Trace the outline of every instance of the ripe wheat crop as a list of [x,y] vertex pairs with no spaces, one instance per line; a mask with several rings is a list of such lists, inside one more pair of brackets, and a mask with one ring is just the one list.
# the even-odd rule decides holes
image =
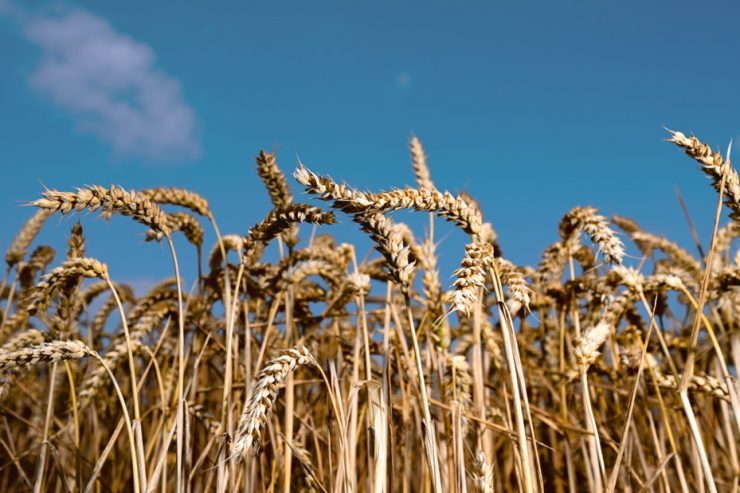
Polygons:
[[[30,201],[37,209],[7,248],[5,277],[0,292],[0,491],[269,492],[535,492],[740,491],[740,390],[736,376],[740,361],[740,331],[734,310],[740,310],[740,258],[732,248],[740,232],[740,181],[728,158],[693,136],[671,131],[668,140],[697,162],[717,190],[717,223],[705,249],[681,245],[642,229],[634,219],[618,216],[607,218],[591,205],[566,211],[536,266],[516,265],[504,256],[493,225],[473,197],[438,189],[419,138],[410,140],[410,164],[417,186],[378,192],[341,182],[302,165],[284,174],[274,153],[259,151],[255,168],[273,208],[258,224],[222,236],[207,199],[192,190],[153,188],[136,191],[94,185],[68,192],[46,189]],[[162,242],[171,257],[172,275],[138,295],[85,248],[84,216],[72,226],[65,253],[35,242],[39,232],[54,214],[71,215],[85,211],[139,222],[145,240]],[[367,234],[376,249],[371,255],[331,234],[341,220]],[[435,237],[435,224],[447,221],[466,239],[465,250],[451,251]],[[428,216],[428,228],[416,232],[402,222],[398,210]],[[191,290],[183,286],[181,262],[195,260],[198,279]],[[439,276],[440,257],[457,259],[453,282]],[[178,255],[173,236],[183,236],[189,255]],[[727,206],[730,221],[719,225]]]

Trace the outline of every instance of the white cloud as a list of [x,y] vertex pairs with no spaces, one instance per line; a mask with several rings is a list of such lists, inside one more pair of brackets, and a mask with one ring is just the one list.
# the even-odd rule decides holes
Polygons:
[[81,131],[94,134],[112,146],[116,153],[123,156],[136,156],[161,160],[177,160],[197,158],[201,153],[195,112],[183,99],[178,82],[155,67],[155,54],[150,47],[114,30],[106,20],[83,10],[74,9],[55,15],[36,15],[24,16],[24,31],[28,39],[42,50],[41,62],[31,77],[31,85],[74,116]]

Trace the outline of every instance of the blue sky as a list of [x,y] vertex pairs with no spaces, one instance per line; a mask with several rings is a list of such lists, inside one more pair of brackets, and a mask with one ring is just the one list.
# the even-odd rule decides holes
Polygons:
[[[674,190],[679,187],[704,240],[708,238],[716,197],[696,165],[668,143],[662,125],[696,134],[722,149],[740,134],[740,5],[735,2],[611,2],[203,2],[158,3],[138,1],[52,2],[0,2],[0,165],[5,172],[0,184],[0,250],[4,250],[31,210],[21,204],[38,197],[43,185],[63,190],[86,184],[119,184],[126,187],[173,186],[192,188],[208,198],[224,233],[243,233],[266,213],[270,204],[255,174],[253,158],[260,148],[275,149],[283,169],[292,170],[298,157],[313,170],[370,190],[413,184],[406,142],[413,133],[423,140],[437,187],[473,193],[498,231],[506,256],[518,263],[536,263],[543,248],[557,237],[558,218],[575,205],[593,205],[608,215],[616,213],[632,216],[648,229],[692,245]],[[113,277],[142,283],[171,273],[166,249],[143,243],[143,228],[119,217],[109,223],[88,215],[83,219],[91,255],[110,263]],[[449,274],[462,254],[463,236],[452,232],[442,245],[444,271]],[[61,246],[73,221],[52,219],[40,239]],[[358,239],[354,225],[346,219],[334,232],[342,238]]]

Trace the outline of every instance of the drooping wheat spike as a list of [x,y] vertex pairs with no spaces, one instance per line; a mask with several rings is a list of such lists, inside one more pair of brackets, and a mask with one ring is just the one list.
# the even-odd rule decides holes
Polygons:
[[219,431],[221,426],[219,421],[210,413],[206,409],[202,404],[188,403],[188,412],[200,421],[201,421],[211,435],[216,435]]
[[336,223],[336,218],[332,212],[324,212],[319,208],[305,204],[291,204],[285,207],[274,209],[268,213],[264,220],[251,228],[244,241],[242,261],[248,265],[257,260],[258,255],[265,246],[279,234],[283,232],[293,224],[302,222],[306,223],[330,225]]
[[302,165],[295,171],[294,176],[298,182],[304,185],[309,193],[315,194],[324,200],[333,201],[332,207],[349,214],[357,214],[371,211],[384,212],[401,209],[432,212],[443,218],[455,223],[465,231],[472,235],[479,233],[482,222],[479,210],[466,202],[463,198],[454,196],[448,192],[443,193],[436,190],[406,188],[402,190],[393,190],[388,192],[372,193],[361,192],[344,184],[339,184],[330,178],[317,175]]
[[294,348],[283,350],[278,357],[272,359],[256,377],[254,386],[244,407],[232,447],[232,454],[237,456],[244,457],[248,451],[253,451],[259,448],[261,435],[261,431],[270,415],[280,385],[296,367],[308,364],[315,364],[315,360],[305,346],[298,346]]
[[371,279],[383,282],[391,280],[385,267],[387,262],[385,258],[377,258],[360,265],[359,271],[364,274],[367,274]]
[[79,359],[86,356],[91,356],[95,353],[87,347],[82,341],[76,340],[69,340],[65,341],[58,341],[46,342],[29,346],[4,353],[0,353],[0,371],[6,372],[11,370],[20,369],[39,363],[52,363],[66,360]]
[[[288,186],[286,178],[284,174],[277,164],[275,155],[261,150],[256,159],[257,167],[257,173],[264,184],[275,208],[283,208],[292,203],[293,199]],[[290,249],[298,243],[298,224],[291,224],[281,236]]]
[[52,215],[52,211],[42,210],[38,210],[24,225],[14,238],[9,247],[6,254],[6,262],[10,268],[22,261],[26,254],[31,244],[46,220]]
[[305,485],[305,492],[310,493],[321,491],[327,491],[320,484],[318,477],[318,472],[307,449],[303,446],[295,444],[288,444],[293,454],[298,460],[304,473]]
[[431,177],[427,162],[427,157],[421,142],[416,136],[412,136],[409,143],[412,164],[418,187],[433,191],[436,188],[433,183]]
[[373,201],[369,198],[369,194],[354,189],[345,184],[339,184],[330,178],[317,175],[301,164],[294,172],[293,176],[297,181],[305,187],[307,192],[316,195],[323,200],[329,201],[333,202],[332,207],[350,214],[365,212],[373,207]]
[[341,271],[345,271],[351,262],[354,249],[352,245],[345,243],[338,245],[325,245],[320,242],[313,242],[310,246],[294,251],[284,259],[280,261],[278,272],[286,269],[295,264],[308,260],[322,260],[331,264],[337,269]]
[[0,354],[3,354],[13,352],[28,346],[40,344],[48,340],[48,336],[37,329],[29,329],[18,333],[12,337],[0,347]]
[[494,493],[494,475],[493,464],[489,464],[483,451],[479,451],[472,460],[471,475],[472,483],[477,493]]
[[[170,233],[181,231],[184,235],[187,241],[198,248],[202,246],[204,235],[204,231],[198,220],[193,216],[187,213],[169,213],[167,216],[167,225]],[[164,236],[164,232],[151,229],[146,232],[146,241],[161,241]]]
[[573,259],[577,261],[581,266],[584,273],[593,273],[593,270],[596,265],[596,257],[592,249],[584,245],[583,245],[572,253]]
[[732,212],[731,216],[736,220],[740,219],[740,179],[736,170],[722,155],[719,151],[712,151],[710,147],[700,141],[693,134],[689,137],[680,132],[670,130],[671,136],[668,140],[684,149],[687,155],[699,162],[704,172],[712,181],[714,187],[718,192],[724,176],[725,177],[724,190],[724,199],[727,206]]
[[630,218],[623,216],[617,215],[613,215],[611,219],[613,223],[625,232],[629,234],[637,232],[643,231],[643,227],[640,227],[638,223]]
[[[0,355],[9,354],[30,346],[37,345],[48,342],[49,336],[35,329],[29,329],[15,335],[0,347]],[[10,389],[14,381],[14,377],[22,373],[22,367],[15,367],[17,368],[8,369],[0,374],[0,402],[4,401],[9,394]]]
[[684,285],[680,277],[674,274],[663,274],[659,273],[644,277],[643,288],[644,292],[653,293],[670,290],[681,291]]
[[85,286],[81,292],[79,296],[81,300],[84,305],[88,305],[96,298],[107,291],[108,291],[109,287],[108,283],[104,281],[95,281]]
[[342,273],[332,264],[323,260],[313,259],[300,262],[284,270],[272,281],[275,285],[277,292],[286,291],[289,286],[294,286],[298,285],[307,277],[315,275],[322,277],[333,289],[337,289],[341,283]]
[[394,222],[394,227],[399,233],[403,242],[409,247],[410,253],[410,260],[415,262],[424,254],[421,250],[421,246],[417,243],[416,238],[411,228],[405,222]]
[[597,209],[590,207],[577,207],[566,214],[560,224],[560,233],[563,243],[567,245],[570,240],[581,230],[590,237],[591,241],[595,244],[607,263],[621,264],[624,254],[624,248],[622,243],[614,231],[610,229],[609,224],[606,218],[597,214]]
[[466,245],[465,250],[465,255],[460,266],[454,273],[457,278],[453,284],[456,289],[452,297],[452,301],[456,310],[466,315],[470,315],[472,307],[478,300],[478,291],[485,288],[485,284],[487,269],[493,259],[493,249],[491,245],[487,243],[483,243],[474,242]]
[[[688,390],[694,392],[708,394],[725,400],[729,400],[729,392],[726,383],[710,375],[693,375],[688,385]],[[677,383],[675,375],[666,375],[656,372],[656,380],[659,386],[671,389],[678,389],[678,383],[680,383],[680,375]]]
[[[86,308],[90,307],[91,303],[100,295],[109,290],[109,284],[105,281],[98,281],[90,284],[82,289],[76,297],[72,316],[76,319]],[[133,291],[129,285],[117,283],[113,283],[115,288],[121,295],[122,301],[134,301],[134,296]]]
[[734,266],[721,269],[713,274],[712,284],[709,290],[718,293],[723,293],[733,287],[740,286],[740,266]]
[[539,281],[545,285],[552,283],[561,283],[565,268],[568,261],[568,251],[562,242],[558,241],[548,246],[543,253],[539,263],[538,275]]
[[[244,245],[244,237],[240,235],[231,234],[222,236],[223,245],[227,255],[229,251],[241,252]],[[217,242],[213,247],[209,256],[209,267],[212,271],[216,271],[221,268],[223,260],[223,255],[220,246]]]
[[376,249],[383,255],[387,262],[387,267],[391,276],[399,285],[402,291],[406,292],[413,278],[414,266],[409,246],[403,240],[401,232],[392,221],[381,213],[370,213],[366,214],[356,214],[353,220],[359,224],[363,230],[368,233],[376,244]]
[[645,276],[637,269],[633,267],[629,267],[622,265],[612,267],[609,273],[608,279],[612,279],[616,281],[617,284],[621,284],[627,287],[631,290],[641,289],[645,282]]
[[56,291],[68,281],[82,277],[93,278],[105,278],[107,275],[107,265],[95,259],[82,257],[84,258],[74,258],[66,260],[62,265],[53,269],[43,277],[43,280],[37,284],[32,295],[27,309],[31,314],[35,314],[37,310],[46,306]]
[[143,316],[155,305],[161,302],[177,300],[176,280],[173,278],[169,278],[162,281],[150,289],[147,294],[137,300],[136,304],[127,316],[129,325],[135,324],[137,320]]
[[436,190],[405,188],[406,189],[370,194],[369,197],[373,203],[372,208],[381,211],[387,211],[403,209],[432,212],[441,217],[455,224],[469,234],[474,235],[479,234],[482,224],[482,219],[479,209],[460,196],[456,197],[448,192],[440,192]]
[[600,354],[598,350],[603,343],[605,342],[611,331],[610,325],[605,322],[601,322],[587,329],[578,340],[574,349],[574,354],[577,363],[583,367],[587,367],[591,365]]
[[358,272],[353,272],[345,277],[347,286],[348,286],[350,292],[355,295],[362,294],[366,294],[370,292],[371,286],[371,280],[369,275]]
[[78,188],[76,192],[61,192],[54,190],[45,190],[42,198],[35,201],[31,204],[50,211],[58,211],[63,214],[67,214],[73,211],[81,211],[86,209],[92,212],[100,209],[102,217],[109,219],[115,212],[131,217],[136,221],[164,234],[168,233],[166,214],[152,201],[146,195],[133,191],[127,191],[120,187],[113,185],[109,188],[94,185],[86,188]]
[[702,273],[702,268],[700,262],[692,255],[687,251],[666,238],[643,231],[633,220],[619,216],[614,216],[611,220],[626,232],[639,248],[643,255],[651,255],[654,250],[662,251],[665,255],[697,280],[701,279]]
[[[357,271],[344,275],[342,284],[337,288],[333,290],[333,294],[329,294],[329,301],[323,313],[322,317],[341,312],[344,313],[347,304],[354,298],[361,296],[367,296],[371,288],[371,280],[370,276],[359,271]],[[304,284],[298,292],[302,294],[307,289]],[[320,286],[315,287],[320,288]]]
[[207,200],[195,192],[185,189],[165,187],[166,188],[152,188],[140,190],[140,193],[152,201],[158,204],[162,204],[173,205],[186,208],[202,216],[210,216],[209,204]]
[[[93,335],[97,336],[101,334],[105,327],[106,322],[111,313],[113,313],[117,308],[118,306],[116,298],[112,296],[105,300],[95,314],[90,329]],[[115,287],[122,303],[133,302],[135,298],[134,294],[130,287],[125,285],[119,285]]]

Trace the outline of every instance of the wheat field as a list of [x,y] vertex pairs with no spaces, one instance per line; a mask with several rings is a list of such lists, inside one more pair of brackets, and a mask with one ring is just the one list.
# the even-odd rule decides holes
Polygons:
[[[206,198],[186,189],[155,188],[136,191],[94,185],[66,192],[46,188],[32,203],[36,211],[16,235],[6,254],[7,271],[0,289],[0,491],[69,492],[292,492],[583,492],[740,492],[740,403],[735,373],[740,364],[740,333],[734,313],[740,309],[740,257],[732,247],[740,232],[740,181],[727,156],[682,132],[670,132],[668,140],[692,158],[718,191],[714,229],[705,247],[683,246],[643,230],[633,218],[602,216],[594,207],[578,207],[566,212],[536,266],[517,266],[505,258],[494,229],[473,197],[437,190],[420,140],[411,138],[410,154],[417,187],[370,193],[298,164],[292,189],[274,154],[260,151],[255,167],[274,208],[246,233],[221,234]],[[161,243],[171,257],[171,274],[142,295],[110,275],[105,259],[86,257],[84,223],[90,214],[73,218],[65,252],[36,242],[37,233],[52,216],[97,212],[107,219],[119,214],[140,223],[147,240]],[[337,220],[353,223],[374,242],[372,255],[331,234]],[[467,239],[464,251],[446,251],[434,228],[447,220]],[[184,286],[180,261],[197,257],[198,282]],[[460,262],[452,284],[439,276],[438,259]],[[392,213],[405,210],[424,216],[418,232]],[[173,237],[181,235],[198,255],[178,257]],[[207,232],[218,238],[213,245],[203,244]]]

